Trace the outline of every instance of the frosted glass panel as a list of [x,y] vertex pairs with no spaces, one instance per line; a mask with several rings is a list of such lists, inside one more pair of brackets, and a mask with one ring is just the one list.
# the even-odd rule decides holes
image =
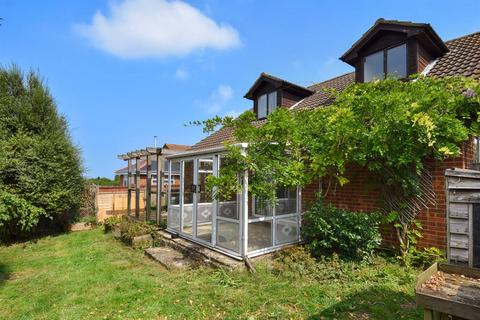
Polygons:
[[170,205],[168,211],[167,226],[171,229],[179,231],[180,229],[180,206],[178,205]]
[[270,220],[267,221],[250,222],[248,226],[248,251],[250,252],[255,250],[267,248],[272,246],[272,221]]
[[219,220],[217,220],[217,246],[239,253],[240,249],[239,224],[234,222]]
[[276,219],[276,245],[277,245],[289,242],[298,241],[298,232],[297,217],[290,217],[286,218]]

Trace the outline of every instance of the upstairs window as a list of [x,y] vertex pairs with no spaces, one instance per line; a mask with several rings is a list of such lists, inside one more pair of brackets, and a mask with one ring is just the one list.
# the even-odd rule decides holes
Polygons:
[[261,119],[265,118],[277,108],[277,91],[274,91],[267,94],[264,94],[258,97],[257,102],[257,119]]
[[257,101],[257,115],[259,119],[264,118],[267,116],[267,94],[264,94],[260,96]]
[[364,62],[364,82],[369,82],[384,79],[387,77],[406,78],[407,74],[407,63],[406,45],[402,43],[402,45],[380,51],[372,54],[365,57]]

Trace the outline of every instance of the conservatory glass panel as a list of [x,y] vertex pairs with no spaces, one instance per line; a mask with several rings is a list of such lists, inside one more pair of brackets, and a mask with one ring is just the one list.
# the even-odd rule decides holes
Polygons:
[[271,207],[268,200],[266,200],[259,198],[253,198],[252,204],[253,210],[253,215],[249,218],[257,218],[271,216],[273,215]]
[[298,240],[298,219],[297,215],[292,217],[280,218],[276,220],[276,245],[282,244],[284,243],[293,242]]
[[248,250],[249,252],[270,247],[272,246],[272,220],[265,220],[263,221],[249,222],[248,227]]
[[[177,184],[171,184],[170,187],[168,206],[168,213],[167,224],[169,228],[175,230],[180,231],[180,186],[177,182]],[[172,161],[172,165],[179,166],[180,162],[178,161]]]
[[278,215],[293,214],[297,212],[297,188],[279,188],[277,191],[277,202],[275,208],[275,213],[278,217]]
[[240,250],[240,244],[239,223],[235,222],[218,219],[217,222],[217,236],[216,243],[219,247],[238,253]]
[[200,239],[207,242],[211,242],[212,228],[212,212],[213,214],[212,192],[207,190],[206,181],[208,176],[213,175],[213,158],[199,158],[198,161],[198,194],[197,217],[196,224],[197,231],[196,236]]
[[183,227],[182,232],[188,234],[192,234],[193,228],[193,214],[194,182],[194,160],[184,160],[183,176],[182,174],[183,182],[183,204],[182,217]]

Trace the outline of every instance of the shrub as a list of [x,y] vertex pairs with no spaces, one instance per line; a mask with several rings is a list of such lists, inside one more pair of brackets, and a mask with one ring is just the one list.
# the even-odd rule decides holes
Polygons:
[[273,259],[272,268],[274,274],[293,279],[307,278],[322,282],[337,281],[348,281],[351,277],[351,266],[341,260],[337,254],[334,254],[330,257],[322,257],[318,260],[314,258],[306,247],[302,246],[296,246],[282,250],[276,254],[274,261]]
[[32,205],[27,201],[17,196],[0,190],[0,239],[8,238],[11,236],[10,231],[18,228],[22,231],[29,231],[37,224],[40,218],[46,216],[46,212],[41,208],[36,207]]
[[145,235],[153,233],[155,228],[151,225],[143,222],[135,221],[129,219],[125,217],[121,219],[120,223],[118,225],[120,229],[122,241],[128,244],[131,244],[134,237]]
[[[58,111],[54,99],[46,86],[37,74],[31,73],[25,76],[21,71],[14,67],[10,69],[0,68],[0,189],[15,197],[16,207],[28,207],[26,215],[10,206],[10,209],[0,208],[3,222],[0,226],[0,234],[13,238],[27,235],[36,227],[52,220],[54,224],[48,223],[52,227],[61,222],[65,217],[72,216],[80,207],[84,185],[82,176],[83,170],[79,150],[73,143],[69,134],[67,121]],[[23,214],[22,219],[18,219],[19,214]]]
[[425,269],[431,265],[436,262],[445,262],[445,253],[441,250],[435,247],[425,248],[418,249],[413,246],[407,254],[407,265],[409,265],[420,268]]
[[104,232],[107,233],[113,231],[114,227],[122,221],[122,218],[120,217],[109,217],[105,219],[103,223],[104,227]]
[[362,260],[367,259],[379,245],[381,241],[381,236],[379,231],[380,217],[377,213],[353,212],[336,208],[330,205],[324,205],[322,201],[319,201],[305,214],[302,226],[302,234],[312,255],[316,257],[337,253],[340,257],[349,259]]

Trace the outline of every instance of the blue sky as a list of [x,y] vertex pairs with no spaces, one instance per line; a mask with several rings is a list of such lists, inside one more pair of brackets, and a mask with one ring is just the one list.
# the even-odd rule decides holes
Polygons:
[[0,0],[0,16],[3,20],[0,30],[0,65],[7,66],[15,63],[25,70],[31,69],[39,72],[44,78],[56,100],[59,109],[68,119],[73,139],[81,147],[88,176],[113,176],[113,171],[124,164],[115,155],[153,145],[153,136],[157,134],[159,143],[193,144],[204,136],[200,128],[183,126],[190,121],[204,119],[217,115],[235,114],[249,108],[252,103],[242,97],[262,70],[304,86],[350,71],[350,67],[337,59],[379,17],[430,23],[445,41],[453,38],[480,30],[480,1],[344,1],[220,0],[172,2],[164,0],[71,1]]

